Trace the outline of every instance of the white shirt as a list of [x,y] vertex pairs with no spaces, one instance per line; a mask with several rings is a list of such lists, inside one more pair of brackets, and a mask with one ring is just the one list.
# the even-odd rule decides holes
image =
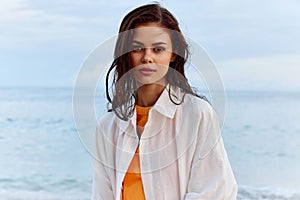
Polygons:
[[[136,113],[134,112],[133,117],[127,121],[120,120],[113,112],[108,113],[102,117],[97,126],[95,140],[93,187],[92,200],[120,200],[123,180],[129,165],[134,155],[136,149],[139,144],[140,167],[145,196],[147,200],[231,200],[236,199],[237,189],[237,185],[225,150],[216,113],[210,104],[200,98],[187,94],[184,97],[184,101],[179,105],[174,104],[169,97],[168,91],[166,88],[149,112],[148,120],[140,139],[136,132]],[[173,98],[176,103],[183,97],[183,93],[178,89],[172,89]],[[179,100],[175,99],[179,96]]]

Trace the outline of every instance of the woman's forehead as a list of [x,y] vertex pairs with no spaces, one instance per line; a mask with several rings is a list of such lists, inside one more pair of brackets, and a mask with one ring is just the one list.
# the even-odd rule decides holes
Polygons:
[[157,25],[155,26],[151,26],[145,25],[147,26],[139,26],[134,29],[134,33],[133,38],[134,41],[138,41],[144,44],[150,44],[162,42],[167,44],[171,44],[171,39],[169,34],[168,29],[163,28]]

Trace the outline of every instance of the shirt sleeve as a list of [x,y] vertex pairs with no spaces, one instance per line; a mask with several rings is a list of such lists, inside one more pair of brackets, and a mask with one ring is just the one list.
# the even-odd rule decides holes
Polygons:
[[95,141],[94,152],[93,157],[93,179],[92,196],[92,200],[113,200],[114,198],[111,182],[108,175],[107,170],[110,170],[105,165],[105,148],[104,144],[103,137],[100,125],[98,125],[96,130]]
[[198,137],[197,144],[191,168],[190,177],[188,185],[188,190],[185,197],[185,200],[216,200],[232,200],[236,199],[237,191],[237,185],[226,153],[220,131],[220,129],[216,114],[214,110],[210,110],[209,114],[204,114],[198,130],[199,134]]

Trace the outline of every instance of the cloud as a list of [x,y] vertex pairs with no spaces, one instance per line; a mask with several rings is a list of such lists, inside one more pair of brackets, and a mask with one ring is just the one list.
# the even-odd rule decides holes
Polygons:
[[[81,10],[79,4],[73,3],[60,2],[60,4],[47,1],[47,4],[36,5],[29,1],[23,0],[5,0],[1,2],[0,13],[0,25],[1,33],[0,40],[1,48],[6,50],[11,49],[20,49],[25,46],[27,49],[36,46],[42,47],[43,44],[59,43],[59,42],[67,44],[88,42],[90,38],[94,38],[101,37],[101,33],[99,27],[109,24],[109,20],[97,16],[89,15],[87,8],[85,11],[83,5],[92,7],[91,3],[85,2],[82,1]],[[84,38],[83,40],[78,39],[80,38]]]
[[230,0],[226,1],[220,0],[214,0],[212,1],[200,1],[188,3],[184,2],[173,4],[169,3],[169,5],[179,19],[183,28],[184,33],[206,47],[210,53],[216,55],[222,59],[231,57],[266,56],[272,54],[289,54],[299,52],[299,45],[294,45],[300,42],[299,36],[300,32],[299,19],[300,21],[300,1],[291,0],[288,4],[284,0],[273,1],[269,0],[263,1],[246,1]]
[[277,90],[300,90],[299,73],[300,75],[300,54],[293,54],[291,55],[277,55],[261,57],[255,57],[235,59],[226,61],[219,63],[220,72],[223,77],[226,86],[230,89],[251,89],[266,90],[270,89]]
[[[222,75],[227,86],[231,88],[247,88],[256,85],[263,88],[277,87],[298,86],[295,75],[300,73],[297,69],[298,63],[291,63],[299,58],[296,54],[300,52],[299,44],[300,40],[299,36],[300,32],[299,20],[300,2],[296,0],[289,0],[288,4],[284,0],[273,1],[269,0],[263,1],[246,1],[230,0],[226,1],[220,0],[206,1],[202,0],[180,1],[171,1],[161,0],[160,3],[171,11],[177,18],[185,34],[199,44],[204,47],[221,69]],[[98,44],[116,34],[122,17],[135,7],[145,3],[151,3],[151,1],[141,0],[133,1],[129,0],[119,1],[112,3],[108,0],[79,0],[73,1],[65,0],[57,1],[1,0],[0,15],[0,51],[1,65],[9,68],[11,74],[15,73],[13,66],[17,67],[27,65],[28,70],[40,68],[41,63],[50,63],[55,59],[55,66],[51,66],[54,71],[62,71],[61,66],[68,66],[67,69],[75,69],[86,55]],[[42,62],[33,62],[40,59]],[[86,77],[91,77],[88,72]],[[70,77],[62,80],[70,80]]]
[[[209,1],[200,1],[192,0],[187,3],[185,2],[160,1],[162,5],[167,7],[178,19],[184,30],[183,31],[198,42],[202,42],[206,45],[210,45],[216,52],[220,54],[225,54],[221,48],[226,47],[231,48],[229,52],[234,48],[243,48],[250,46],[244,54],[253,53],[258,49],[255,45],[264,43],[263,51],[269,48],[275,49],[275,45],[285,46],[287,38],[293,38],[293,42],[300,42],[297,36],[300,31],[299,22],[299,3],[296,1],[290,1],[288,5],[283,1],[256,1],[242,2],[235,0],[223,1],[219,0]],[[0,42],[0,48],[16,49],[21,44],[27,48],[38,46],[55,42],[60,42],[67,46],[75,42],[82,45],[98,41],[104,40],[117,32],[118,26],[123,16],[132,9],[142,4],[150,2],[144,0],[132,1],[126,0],[112,3],[108,0],[44,1],[12,0],[2,0],[0,11],[0,27],[1,31]],[[279,48],[283,51],[288,51],[287,48]],[[217,52],[220,48],[222,52]]]

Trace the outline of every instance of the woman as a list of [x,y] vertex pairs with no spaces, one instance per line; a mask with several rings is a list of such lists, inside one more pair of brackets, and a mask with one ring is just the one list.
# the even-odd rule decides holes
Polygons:
[[[93,199],[118,200],[152,199],[157,200],[164,199],[168,200],[195,199],[236,199],[237,187],[232,170],[225,151],[216,114],[214,110],[204,97],[197,95],[191,88],[184,74],[184,65],[189,55],[188,46],[179,28],[178,22],[168,10],[157,4],[150,4],[136,8],[125,16],[121,24],[115,50],[114,60],[108,72],[106,86],[107,98],[112,107],[106,115],[101,118],[96,130],[93,186]],[[114,74],[112,84],[113,92],[109,93],[109,75],[114,68]]]

